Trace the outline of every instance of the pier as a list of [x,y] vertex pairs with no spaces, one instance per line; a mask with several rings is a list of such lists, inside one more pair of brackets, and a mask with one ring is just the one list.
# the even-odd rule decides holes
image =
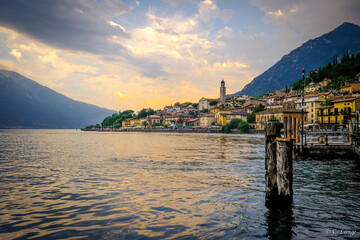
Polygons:
[[[294,155],[306,158],[332,158],[336,157],[345,158],[350,157],[354,155],[355,144],[354,139],[354,135],[350,135],[344,131],[314,131],[310,132],[304,132],[304,141],[303,143],[300,141],[294,144]],[[360,147],[359,150],[360,153]]]

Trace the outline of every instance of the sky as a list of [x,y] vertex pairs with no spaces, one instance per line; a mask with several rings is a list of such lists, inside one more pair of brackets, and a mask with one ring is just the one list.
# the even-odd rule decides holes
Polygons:
[[33,0],[29,1],[17,0],[0,0],[0,68],[15,71],[70,98],[118,111],[130,109],[137,111],[148,107],[159,109],[177,102],[198,102],[201,97],[218,98],[221,79],[225,80],[228,94],[239,91],[254,78],[279,61],[281,57],[310,39],[318,37],[336,28],[344,22],[349,22],[360,25],[360,0],[180,0]]

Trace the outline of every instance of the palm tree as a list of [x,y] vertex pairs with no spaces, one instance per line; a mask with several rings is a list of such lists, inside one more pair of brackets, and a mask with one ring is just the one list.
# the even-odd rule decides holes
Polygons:
[[150,116],[148,116],[147,119],[148,125],[149,123],[149,128],[152,127],[152,122]]

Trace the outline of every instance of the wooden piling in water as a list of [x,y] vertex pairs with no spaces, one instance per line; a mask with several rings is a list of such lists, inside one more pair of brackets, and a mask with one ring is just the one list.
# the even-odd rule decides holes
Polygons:
[[293,191],[292,186],[293,178],[292,157],[293,141],[288,140],[284,139],[277,139],[276,149],[277,169],[277,182],[278,196],[278,200],[281,205],[291,205],[292,201]]
[[266,205],[269,207],[286,207],[291,206],[293,193],[292,184],[293,180],[292,163],[292,156],[293,142],[292,140],[280,138],[281,123],[277,122],[269,122],[266,124],[265,147],[266,149],[265,162],[266,200]]
[[265,167],[266,173],[265,171],[266,193],[266,202],[272,202],[276,200],[278,194],[277,183],[277,172],[276,149],[276,138],[280,137],[281,124],[278,122],[269,122],[266,124],[265,145],[266,152],[265,159]]

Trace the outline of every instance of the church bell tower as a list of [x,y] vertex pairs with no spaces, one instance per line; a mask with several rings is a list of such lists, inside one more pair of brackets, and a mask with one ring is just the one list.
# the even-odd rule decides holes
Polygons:
[[222,78],[220,90],[220,98],[221,104],[225,105],[226,97],[226,91],[225,82]]

